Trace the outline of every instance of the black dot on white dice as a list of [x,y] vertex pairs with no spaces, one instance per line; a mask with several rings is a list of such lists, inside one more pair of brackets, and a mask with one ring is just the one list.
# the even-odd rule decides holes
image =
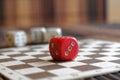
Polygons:
[[55,37],[59,37],[62,36],[62,29],[59,27],[50,27],[46,28],[47,30],[47,34],[46,39],[47,37],[47,42],[49,42],[51,38]]
[[32,42],[35,43],[40,43],[45,42],[46,38],[45,40],[46,33],[46,29],[43,27],[33,27],[35,28],[31,28],[31,34]]

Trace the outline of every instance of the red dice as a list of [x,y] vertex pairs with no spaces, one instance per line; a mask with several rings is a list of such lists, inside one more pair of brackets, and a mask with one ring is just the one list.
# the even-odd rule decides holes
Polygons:
[[62,37],[57,37],[51,38],[49,45],[49,50],[51,55],[54,61],[55,60],[71,60],[75,59],[78,53],[78,47],[79,49],[78,43],[76,39],[76,38],[68,36],[64,36]]

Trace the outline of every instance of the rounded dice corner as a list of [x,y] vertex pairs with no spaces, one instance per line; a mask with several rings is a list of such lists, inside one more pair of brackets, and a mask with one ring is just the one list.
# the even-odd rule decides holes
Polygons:
[[67,36],[62,36],[64,37],[59,37],[51,38],[50,42],[49,43],[49,47],[50,55],[52,56],[53,60],[62,60],[66,61],[75,59],[77,57],[78,51],[79,46],[76,38]]

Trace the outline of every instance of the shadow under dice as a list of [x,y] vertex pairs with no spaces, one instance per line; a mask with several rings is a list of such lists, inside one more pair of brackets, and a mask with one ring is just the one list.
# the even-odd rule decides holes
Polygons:
[[76,39],[73,37],[66,36],[64,37],[59,37],[51,38],[49,45],[49,47],[50,53],[54,61],[55,60],[72,60],[76,58],[78,53],[78,47],[79,49],[78,44],[78,43]]

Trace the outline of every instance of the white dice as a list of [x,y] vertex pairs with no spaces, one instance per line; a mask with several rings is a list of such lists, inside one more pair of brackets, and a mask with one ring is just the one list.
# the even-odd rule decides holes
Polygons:
[[25,32],[21,30],[16,30],[12,31],[7,31],[5,36],[5,40],[8,46],[12,46],[21,47],[26,45],[27,41],[27,36]]
[[[42,27],[35,27],[31,28],[32,29],[26,31],[26,32],[22,30],[5,30],[7,31],[0,32],[0,45],[1,43],[0,47],[4,46],[3,45],[7,47],[14,47],[12,46],[20,47],[25,46],[27,44],[38,43],[42,43],[49,42],[51,38],[55,37],[62,36],[62,29],[59,27],[46,27],[48,28]],[[4,36],[3,33],[3,32],[4,32]]]
[[35,43],[40,43],[45,42],[46,38],[45,35],[46,37],[46,29],[43,27],[33,27],[35,28],[31,28],[31,34],[32,42]]
[[48,43],[50,39],[54,37],[57,37],[62,36],[62,29],[59,27],[50,27],[45,29],[47,29],[47,41]]
[[49,42],[49,41],[52,37],[61,36],[62,36],[62,32],[61,28],[57,27],[51,27],[47,28],[43,27],[33,27],[35,28],[31,28],[31,37],[32,43],[40,43]]

